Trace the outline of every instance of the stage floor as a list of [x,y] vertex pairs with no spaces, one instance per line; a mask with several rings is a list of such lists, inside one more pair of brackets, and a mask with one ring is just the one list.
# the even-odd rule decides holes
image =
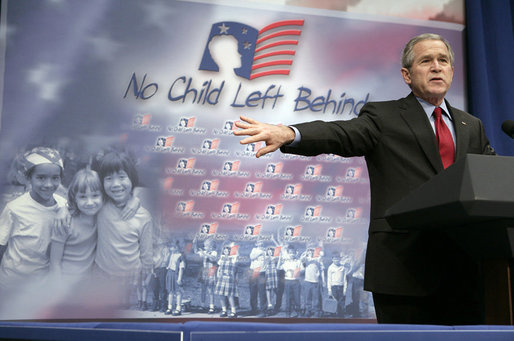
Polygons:
[[467,341],[514,340],[514,326],[442,326],[420,325],[382,325],[370,323],[320,323],[316,320],[312,323],[286,323],[272,323],[228,321],[191,321],[182,322],[174,321],[149,322],[143,321],[111,322],[44,322],[6,321],[0,322],[0,340],[121,340],[147,340],[156,341],[160,340],[177,341],[258,341],[264,340],[269,341],[330,341],[337,339],[348,341],[376,341],[380,340],[401,341],[419,340],[423,341],[436,340],[454,341],[458,340]]

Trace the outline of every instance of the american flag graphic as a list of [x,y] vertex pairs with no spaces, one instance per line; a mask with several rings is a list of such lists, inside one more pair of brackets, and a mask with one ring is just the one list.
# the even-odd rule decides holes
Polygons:
[[301,192],[302,186],[303,185],[299,183],[297,184],[288,184],[285,189],[285,194],[294,195],[299,195]]
[[282,170],[283,166],[283,163],[279,162],[280,163],[271,163],[266,166],[266,173],[280,174]]
[[339,239],[342,237],[343,232],[343,228],[341,227],[330,227],[327,231],[327,236],[328,238]]
[[326,194],[327,196],[331,196],[338,197],[342,196],[343,190],[343,186],[329,186],[327,189]]
[[258,225],[254,225],[253,228],[253,235],[259,235],[260,233],[260,232],[262,225],[260,224],[256,224]]
[[360,167],[351,167],[347,169],[345,177],[348,178],[360,178],[362,172],[362,168]]
[[25,169],[27,170],[32,167],[39,164],[48,163],[58,164],[63,169],[63,162],[61,157],[58,151],[54,149],[45,147],[35,147],[31,151],[24,153],[24,161],[23,159]]
[[278,204],[274,205],[268,205],[265,213],[271,215],[279,215],[281,212],[282,208],[282,204]]
[[218,139],[205,139],[202,143],[202,148],[204,149],[215,150],[218,148],[220,140]]
[[286,227],[285,234],[285,236],[289,237],[293,237],[300,236],[302,228],[301,224],[296,226],[290,226]]
[[341,227],[339,227],[335,229],[335,238],[341,238],[343,234],[343,228]]
[[305,20],[287,20],[273,23],[265,27],[259,31],[259,37],[256,43],[257,46],[253,60],[252,71],[250,78],[251,79],[272,75],[289,75],[291,66],[293,62],[292,58],[297,52],[291,48],[298,45],[298,38],[301,33],[301,29],[295,27],[303,27],[304,21]]
[[235,161],[226,161],[223,166],[223,169],[226,171],[237,171],[239,170],[240,162],[239,160]]
[[307,216],[311,215],[310,216],[316,217],[320,216],[321,211],[322,207],[320,206],[310,206],[306,208],[305,215]]
[[259,193],[261,192],[263,183],[261,182],[257,182],[253,183],[247,183],[245,187],[245,191],[248,192],[255,193]]
[[208,226],[210,227],[209,230],[209,234],[213,234],[217,232],[218,224],[217,222],[213,223],[212,223]]
[[149,125],[151,118],[151,114],[145,114],[147,115],[143,115],[141,121],[141,125]]
[[362,213],[362,208],[348,208],[346,211],[346,217],[349,218],[360,218]]
[[164,147],[171,147],[173,143],[174,139],[174,136],[170,136],[165,139],[165,142]]
[[209,234],[215,234],[217,230],[218,226],[218,223],[216,222],[209,224],[202,224],[201,228],[200,233]]
[[234,203],[227,203],[223,204],[222,209],[222,213],[224,213],[237,214],[240,206],[240,203],[236,202]]
[[195,122],[196,118],[194,117],[188,118],[182,117],[179,122],[179,126],[186,128],[194,127]]
[[228,120],[224,122],[223,129],[226,130],[235,130],[238,128],[234,125],[234,121],[232,120]]
[[209,45],[213,39],[222,36],[232,36],[238,41],[238,52],[241,57],[241,66],[234,69],[234,73],[241,77],[252,80],[261,77],[275,75],[289,75],[293,59],[296,53],[295,49],[298,44],[298,39],[301,34],[304,21],[302,18],[295,20],[290,20],[278,21],[270,24],[259,30],[245,24],[236,22],[219,22],[212,25],[210,33],[199,68],[200,70],[219,71],[219,66],[213,58],[209,49]]
[[177,164],[177,168],[190,169],[192,169],[193,168],[196,161],[196,159],[194,158],[189,158],[187,159],[179,159],[179,160]]
[[219,184],[219,180],[207,180],[203,182],[202,181],[201,190],[213,191],[216,191],[218,188]]
[[250,143],[246,145],[246,151],[251,152],[255,152],[264,147],[264,143],[262,142],[257,142],[255,143]]
[[194,201],[190,200],[191,201],[183,201],[178,203],[177,205],[177,209],[182,212],[186,213],[188,212],[192,212],[193,210],[194,205]]
[[312,176],[318,176],[321,174],[322,166],[320,165],[310,165],[306,167],[305,171],[305,175]]
[[233,256],[237,255],[238,251],[239,245],[235,245],[230,247],[230,251],[229,255],[232,256]]

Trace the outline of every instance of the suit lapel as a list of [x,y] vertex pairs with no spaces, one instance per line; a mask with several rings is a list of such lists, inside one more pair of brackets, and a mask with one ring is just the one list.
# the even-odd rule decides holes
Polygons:
[[407,124],[418,141],[426,157],[436,172],[442,171],[443,167],[437,144],[436,138],[425,112],[413,94],[411,93],[409,96],[401,100],[399,108],[400,110],[400,114]]
[[469,145],[469,131],[467,127],[469,122],[466,122],[466,118],[461,111],[451,107],[448,101],[446,101],[447,107],[451,114],[453,121],[456,138],[456,153],[455,158],[456,160],[462,157],[466,154],[468,143]]

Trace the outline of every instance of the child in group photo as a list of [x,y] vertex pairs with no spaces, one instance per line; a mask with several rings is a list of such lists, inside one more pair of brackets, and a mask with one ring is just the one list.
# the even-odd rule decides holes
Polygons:
[[148,210],[140,205],[132,217],[124,219],[123,210],[134,199],[133,190],[138,184],[138,176],[133,159],[126,153],[115,151],[108,151],[99,157],[97,161],[97,168],[106,198],[104,205],[98,214],[98,240],[95,261],[97,274],[104,283],[110,285],[116,294],[121,295],[120,299],[123,307],[130,307],[130,299],[131,289],[144,286],[141,282],[151,273],[153,265],[153,225],[152,218]]
[[[47,275],[50,262],[48,251],[51,240],[52,227],[58,210],[66,205],[66,199],[56,194],[56,190],[60,187],[63,174],[63,162],[58,151],[47,147],[37,147],[24,154],[22,161],[24,165],[26,178],[29,185],[29,190],[7,204],[0,216],[0,291],[21,290],[20,286],[31,284]],[[3,292],[2,296],[4,303],[7,296]]]
[[97,214],[103,206],[103,191],[99,176],[95,171],[86,168],[78,171],[72,179],[68,189],[68,206],[71,216],[71,222],[69,226],[63,225],[54,225],[52,233],[52,242],[50,252],[50,266],[51,274],[57,276],[60,281],[64,276],[66,281],[72,281],[87,280],[93,267],[97,242]]
[[[166,289],[168,293],[167,308],[165,314],[168,315],[178,316],[182,315],[182,306],[183,284],[184,273],[186,266],[184,255],[182,254],[176,241],[170,243],[170,248],[169,246],[170,253],[167,267],[166,284]],[[175,309],[173,309],[174,303],[175,298]]]
[[202,257],[201,286],[201,296],[202,302],[208,303],[208,314],[215,314],[214,293],[216,282],[218,252],[216,250],[216,242],[212,239],[206,239],[204,242],[204,248],[196,248],[195,253]]
[[300,281],[301,275],[304,270],[303,262],[297,256],[295,247],[289,244],[285,251],[285,254],[281,260],[280,266],[285,272],[284,278],[285,286],[284,294],[286,317],[299,317],[301,314],[301,285]]
[[251,315],[257,315],[257,317],[265,317],[265,312],[267,307],[266,296],[265,258],[266,251],[262,240],[257,240],[249,255],[250,262],[249,271],[249,288]]
[[337,302],[336,316],[340,317],[344,317],[345,307],[345,298],[347,286],[347,277],[351,269],[351,266],[349,258],[344,256],[345,255],[338,251],[334,251],[332,257],[332,261],[327,270],[327,286],[328,296],[334,298]]
[[278,274],[277,270],[278,256],[275,255],[275,246],[271,246],[266,249],[265,263],[266,293],[267,307],[266,311],[266,315],[272,315],[274,312],[274,304],[276,304],[276,292],[278,285]]
[[[223,247],[221,256],[218,261],[217,280],[215,290],[215,294],[219,295],[222,311],[219,317],[237,317],[237,311],[235,299],[236,289],[236,268],[238,259],[237,252],[237,246],[230,244]],[[227,311],[227,305],[226,301],[227,299],[231,310],[229,314]]]
[[301,258],[304,268],[303,298],[304,310],[303,317],[321,317],[321,298],[322,288],[325,287],[325,269],[320,253],[320,248],[309,246]]
[[153,293],[153,298],[152,311],[157,312],[155,311],[165,312],[167,309],[168,293],[166,287],[166,276],[167,270],[166,268],[169,262],[170,252],[165,240],[161,238],[154,249],[154,255],[153,259],[154,267],[152,274],[152,279],[150,283],[150,286]]

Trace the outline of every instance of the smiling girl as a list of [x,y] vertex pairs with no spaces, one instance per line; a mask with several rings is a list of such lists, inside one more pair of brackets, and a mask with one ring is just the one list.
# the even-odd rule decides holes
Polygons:
[[32,280],[42,278],[49,270],[49,260],[48,251],[51,239],[52,226],[58,209],[66,205],[66,200],[55,193],[61,183],[63,168],[63,163],[58,151],[45,147],[37,147],[24,155],[25,174],[30,186],[30,190],[7,204],[0,217],[0,255],[4,252],[0,265],[0,289],[12,289],[21,284],[25,284],[28,278]]
[[58,226],[54,226],[52,236],[52,240],[50,258],[50,268],[52,273],[65,276],[69,279],[78,279],[85,278],[91,271],[95,256],[95,252],[97,241],[97,227],[96,218],[97,214],[103,205],[103,196],[102,187],[99,176],[96,172],[89,169],[82,169],[75,174],[70,184],[68,191],[68,206],[72,215],[70,227]]
[[95,262],[100,276],[114,284],[120,289],[119,293],[128,295],[130,287],[136,283],[140,286],[142,278],[146,278],[151,271],[153,263],[152,234],[152,219],[150,213],[140,205],[132,218],[123,220],[122,211],[132,197],[134,187],[138,185],[138,177],[134,164],[127,154],[112,151],[106,154],[99,161],[98,170],[107,200],[98,215],[98,238]]

